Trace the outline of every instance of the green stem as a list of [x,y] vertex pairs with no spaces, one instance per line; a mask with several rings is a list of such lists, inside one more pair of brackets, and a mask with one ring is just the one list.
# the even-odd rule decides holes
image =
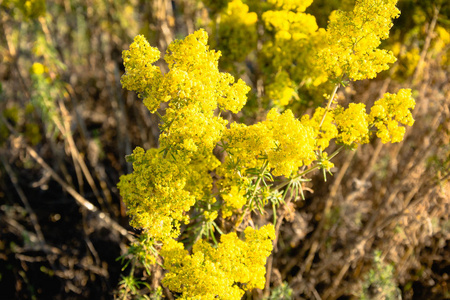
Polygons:
[[216,246],[218,245],[217,241],[214,235],[213,225],[212,227],[210,224],[209,229],[209,231],[211,235],[213,241]]
[[277,211],[274,203],[272,203],[273,215],[273,225],[276,226],[276,222],[277,218],[276,213]]
[[334,158],[345,146],[343,145],[341,146],[331,154],[328,158],[328,160],[330,160]]
[[320,167],[319,165],[316,165],[306,170],[294,177],[285,181],[274,187],[275,190],[278,190],[284,187],[289,184],[293,181],[303,176]]
[[262,170],[259,175],[258,173],[258,178],[256,182],[255,189],[250,199],[250,203],[252,202],[255,197],[261,181],[263,177],[268,165],[268,161],[266,160],[263,166]]
[[255,197],[261,181],[266,170],[268,166],[268,162],[267,159],[264,163],[260,173],[259,172],[258,177],[255,185],[255,189],[250,199],[249,200],[248,204],[242,214],[242,215],[246,215],[246,214],[251,206],[252,202]]
[[[337,83],[334,88],[333,92],[330,98],[329,99],[328,103],[321,121],[319,125],[319,132],[323,124],[325,120],[327,112],[329,111],[333,100],[340,86],[340,83]],[[341,77],[341,81],[342,79],[344,77]]]
[[283,201],[285,204],[285,200],[288,192],[292,184],[292,180],[289,180],[288,183],[288,185],[284,192],[283,197]]
[[[292,178],[285,181],[274,187],[274,190],[278,190],[284,187],[289,184],[293,181],[311,172],[320,167],[321,166],[317,164],[312,167],[311,167]],[[329,160],[330,160],[336,156],[345,146],[341,146],[336,150],[329,156]]]

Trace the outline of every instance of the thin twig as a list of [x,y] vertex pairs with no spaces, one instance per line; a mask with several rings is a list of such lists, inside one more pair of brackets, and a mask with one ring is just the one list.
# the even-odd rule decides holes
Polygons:
[[18,180],[12,169],[10,165],[6,159],[3,153],[0,155],[0,159],[5,169],[8,174],[13,185],[16,190],[19,197],[23,203],[30,217],[31,222],[33,225],[38,240],[41,245],[45,245],[45,239],[40,226],[37,216],[29,203],[29,202],[18,182]]
[[65,139],[69,146],[70,152],[73,158],[76,166],[78,164],[80,168],[92,190],[95,196],[102,207],[106,210],[105,201],[101,196],[95,184],[95,182],[84,160],[81,156],[76,146],[72,133],[70,129],[70,118],[69,113],[63,102],[64,101],[59,101],[59,104],[62,115],[63,122],[65,133]]
[[[26,150],[29,155],[43,168],[49,173],[54,180],[60,184],[62,188],[72,196],[77,202],[80,205],[94,214],[110,228],[116,231],[126,238],[131,242],[135,240],[133,236],[124,228],[114,220],[110,218],[110,216],[100,211],[90,202],[82,196],[73,188],[69,185],[50,167],[34,149],[27,145],[20,139],[19,141]],[[1,114],[0,118],[10,131],[10,132],[18,137],[21,137],[18,133]]]
[[434,31],[437,21],[439,14],[440,6],[435,6],[434,9],[433,19],[429,25],[427,34],[422,51],[421,52],[419,61],[417,65],[411,81],[411,82],[414,86],[417,82],[417,80],[422,71],[424,62],[433,36],[432,35]]
[[[267,260],[266,275],[266,281],[264,291],[264,297],[265,297],[269,296],[270,292],[270,283],[273,264],[273,256],[275,251],[276,253],[277,249],[277,245],[279,237],[281,226],[286,214],[287,213],[282,213],[278,219],[275,228],[275,238],[273,242],[273,248],[274,250]],[[290,194],[288,199],[287,200],[284,205],[285,207],[289,206],[290,203],[294,195]]]

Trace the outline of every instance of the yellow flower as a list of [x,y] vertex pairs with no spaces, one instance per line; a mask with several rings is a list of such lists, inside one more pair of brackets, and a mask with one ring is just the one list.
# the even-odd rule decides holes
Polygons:
[[381,139],[383,143],[391,142],[393,143],[402,141],[405,132],[405,128],[397,124],[400,124],[411,126],[415,123],[410,110],[414,109],[415,105],[415,102],[411,95],[411,89],[402,89],[396,94],[392,94],[388,93],[384,94],[382,98],[376,101],[371,109],[369,117],[369,122],[375,126],[378,130],[376,135]]
[[196,199],[185,188],[187,175],[186,170],[181,161],[175,161],[163,158],[158,149],[152,149],[146,152],[141,148],[137,147],[129,158],[133,163],[133,173],[121,176],[118,186],[123,200],[128,209],[127,213],[132,216],[131,225],[138,228],[143,228],[149,236],[158,240],[164,240],[170,237],[178,237],[180,222],[188,222],[188,217],[184,214],[194,204]]
[[272,242],[275,238],[275,230],[272,224],[261,227],[258,231],[249,227],[245,229],[245,240],[240,240],[235,232],[222,235],[218,246],[214,248],[202,239],[196,242],[190,255],[184,248],[183,244],[170,239],[165,242],[160,252],[164,259],[164,267],[169,271],[161,282],[172,291],[182,294],[183,299],[223,299],[238,300],[242,298],[245,290],[250,290],[254,288],[264,288],[265,280],[265,263],[273,248]]
[[267,159],[273,175],[278,176],[282,175],[289,176],[300,167],[311,163],[315,158],[315,144],[314,131],[310,126],[306,126],[296,119],[291,110],[286,110],[283,114],[279,114],[275,108],[268,113],[266,121],[249,126],[233,123],[230,128],[224,135],[224,139],[227,143],[226,151],[235,161],[239,161],[239,165],[244,169],[261,167],[264,161],[263,159]]
[[164,122],[171,125],[164,129],[160,136],[160,144],[161,148],[170,150],[173,153],[180,151],[186,155],[191,156],[197,152],[201,153],[213,151],[212,150],[220,139],[226,127],[227,121],[219,117],[214,116],[212,111],[207,113],[202,111],[199,105],[193,104],[178,109],[172,108],[167,109],[164,118]]
[[222,51],[224,58],[226,67],[231,65],[235,62],[243,61],[251,50],[252,51],[256,46],[258,34],[257,33],[257,21],[258,17],[255,12],[249,12],[249,7],[240,0],[234,0],[229,2],[227,7],[220,15],[220,22],[215,26],[218,28],[217,33],[214,34],[218,44],[217,47]]
[[267,128],[265,123],[260,122],[256,124],[248,126],[243,124],[233,123],[229,126],[231,127],[224,132],[223,140],[227,143],[226,151],[235,161],[239,161],[239,165],[248,168],[255,168],[261,164],[261,158],[265,157],[270,150],[274,145],[272,136],[273,132]]
[[125,73],[120,80],[123,87],[131,91],[136,91],[139,97],[144,99],[144,103],[152,113],[157,110],[162,100],[158,95],[162,76],[159,67],[152,65],[155,62],[160,58],[160,53],[158,49],[150,46],[147,40],[141,35],[139,35],[134,38],[134,42],[130,45],[130,49],[123,51],[122,55],[125,68]]
[[44,73],[45,71],[45,67],[40,63],[33,63],[33,64],[30,71],[32,75],[33,74],[40,75]]
[[207,211],[206,210],[203,214],[204,216],[206,221],[209,222],[213,222],[218,216],[218,212],[216,211],[211,211],[213,212]]
[[322,153],[319,159],[320,159],[320,164],[321,168],[322,168],[328,171],[333,167],[334,167],[334,164],[330,161],[328,157],[328,153],[324,152],[322,152]]
[[339,106],[334,110],[335,118],[335,122],[338,129],[339,133],[337,137],[337,141],[344,144],[351,145],[354,143],[362,144],[368,142],[369,134],[369,130],[368,115],[366,114],[365,105],[361,103],[356,104],[354,103],[350,103],[348,108],[344,109]]
[[301,82],[308,87],[319,84],[325,81],[324,77],[326,73],[318,66],[313,58],[315,54],[322,46],[325,36],[323,30],[319,30],[314,16],[303,12],[304,10],[311,2],[305,1],[301,3],[297,1],[273,1],[274,9],[265,11],[262,16],[268,37],[267,41],[262,45],[260,62],[265,76],[265,90],[269,100],[273,100],[274,105],[280,107],[288,105],[295,92],[297,86]]
[[272,109],[268,114],[265,123],[272,132],[274,142],[271,151],[267,151],[269,164],[272,169],[273,175],[278,176],[282,175],[289,176],[301,166],[310,164],[315,158],[314,150],[315,146],[314,131],[309,127],[303,125],[299,120],[295,118],[291,110],[287,110],[283,113],[279,114],[276,109]]
[[327,112],[327,113],[320,129],[319,126],[325,113],[325,108],[319,107],[315,111],[313,116],[310,120],[308,115],[304,115],[301,120],[302,124],[311,127],[314,131],[315,140],[316,146],[315,150],[322,149],[326,149],[329,145],[330,140],[334,138],[338,135],[338,131],[336,127],[333,123],[334,119],[334,112],[332,111]]
[[395,58],[391,52],[384,50],[377,49],[383,39],[387,39],[392,23],[392,19],[398,17],[399,11],[395,6],[398,0],[358,0],[352,12],[338,11],[334,14],[327,27],[327,32],[328,46],[321,50],[318,56],[319,64],[324,66],[330,77],[337,78],[345,74],[352,80],[359,80],[376,77],[377,73],[382,71],[388,69],[388,64],[395,62]]
[[287,72],[282,70],[282,71],[278,72],[272,82],[266,86],[266,94],[269,99],[273,100],[275,105],[282,107],[288,105],[295,92],[295,91],[292,87],[292,83]]
[[268,0],[267,2],[272,5],[273,5],[277,8],[281,8],[287,10],[296,10],[301,12],[303,11],[312,4],[313,0],[304,0],[300,1],[296,0]]
[[223,212],[223,216],[226,217],[232,216],[231,215],[234,210],[238,210],[242,208],[246,203],[247,202],[247,198],[245,196],[245,190],[240,188],[240,187],[235,185],[233,186],[232,186],[224,192],[221,193],[223,200],[224,198],[225,206],[222,208]]

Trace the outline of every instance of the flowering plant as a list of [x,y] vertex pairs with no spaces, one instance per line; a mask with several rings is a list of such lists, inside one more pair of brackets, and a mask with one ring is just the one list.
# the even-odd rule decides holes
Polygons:
[[[335,104],[337,90],[345,83],[344,79],[355,80],[373,78],[395,60],[391,52],[378,49],[381,40],[387,38],[394,17],[399,16],[393,0],[359,0],[351,12],[337,12],[333,14],[326,32],[311,25],[307,31],[300,23],[307,21],[315,24],[314,17],[304,13],[305,7],[293,1],[268,1],[262,17],[267,27],[274,32],[274,38],[263,47],[265,57],[276,62],[278,69],[272,83],[267,84],[267,95],[279,99],[283,104],[292,94],[291,78],[306,71],[289,67],[291,59],[295,60],[295,45],[301,45],[308,34],[309,55],[314,54],[315,63],[306,67],[323,66],[317,82],[330,80],[335,84],[326,106],[316,108],[313,114],[297,118],[289,108],[280,113],[276,107],[269,110],[264,120],[251,125],[229,121],[222,116],[228,111],[237,114],[244,108],[250,88],[241,78],[236,81],[231,74],[218,71],[221,53],[209,49],[207,31],[200,30],[170,45],[164,58],[170,70],[164,74],[154,64],[160,57],[159,51],[149,45],[143,36],[137,36],[129,49],[123,52],[125,72],[122,78],[122,87],[136,92],[149,110],[160,117],[160,146],[146,151],[138,146],[127,160],[133,164],[133,173],[122,176],[118,185],[133,226],[144,230],[155,250],[154,256],[162,256],[167,273],[161,283],[172,291],[181,294],[182,299],[240,299],[247,290],[265,287],[265,259],[270,255],[276,236],[276,208],[290,199],[303,194],[302,186],[307,174],[317,169],[331,173],[333,165],[331,161],[344,148],[355,148],[361,144],[368,143],[374,132],[384,143],[401,141],[405,132],[403,125],[411,126],[414,122],[411,112],[415,104],[410,90],[401,90],[396,94],[386,94],[372,106],[368,113],[363,103],[350,103],[346,108]],[[274,223],[259,227],[248,221],[252,213],[264,214],[267,204],[272,204]],[[225,21],[233,20],[233,11],[244,6],[240,13],[245,18],[249,7],[238,0],[229,3]],[[249,51],[228,51],[235,60]],[[194,235],[193,241],[176,241],[189,234]],[[254,21],[241,23],[250,33]],[[279,55],[277,48],[287,49],[289,55]],[[339,146],[332,153],[330,143]],[[315,43],[319,37],[323,37],[323,44]]]

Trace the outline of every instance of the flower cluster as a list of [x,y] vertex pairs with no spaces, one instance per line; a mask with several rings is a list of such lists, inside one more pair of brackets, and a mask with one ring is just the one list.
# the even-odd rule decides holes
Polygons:
[[392,23],[392,19],[398,17],[399,11],[395,6],[398,0],[357,0],[354,8],[352,12],[337,11],[330,19],[327,29],[327,34],[328,46],[321,50],[319,54],[319,64],[325,67],[330,77],[339,78],[345,73],[351,80],[358,80],[376,77],[377,73],[382,71],[388,69],[388,64],[395,62],[395,58],[392,53],[385,50],[377,49],[383,39],[387,39]]
[[249,7],[240,0],[234,0],[229,2],[227,7],[220,15],[219,20],[217,25],[218,29],[214,34],[217,38],[217,47],[222,51],[224,58],[221,64],[243,61],[250,51],[256,48],[257,38],[257,22],[258,18],[257,14],[253,12],[249,12]]
[[[226,125],[226,121],[214,115],[214,110],[218,107],[224,110],[239,111],[246,102],[246,94],[250,89],[241,79],[234,83],[234,79],[231,75],[219,72],[218,67],[218,59],[221,53],[210,50],[207,44],[208,35],[205,31],[200,30],[182,40],[173,42],[169,47],[165,59],[168,64],[170,71],[164,76],[162,86],[164,90],[162,99],[169,101],[169,107],[163,119],[164,123],[164,129],[160,139],[161,146],[174,151],[179,150],[186,152],[209,152],[213,149]],[[196,128],[195,132],[191,128]]]
[[188,217],[182,213],[188,211],[195,202],[195,198],[187,191],[185,190],[187,173],[185,169],[181,168],[177,163],[169,159],[164,159],[157,149],[151,149],[146,151],[138,147],[128,159],[133,162],[133,173],[127,175],[121,176],[118,186],[123,200],[128,209],[128,214],[132,215],[131,225],[138,228],[143,228],[147,230],[148,235],[158,240],[164,240],[170,237],[174,237],[178,236],[180,222],[188,222]]
[[121,81],[122,87],[132,91],[136,91],[139,97],[144,99],[144,101],[151,112],[155,112],[159,105],[159,102],[155,102],[158,98],[156,95],[159,89],[159,85],[154,83],[161,82],[161,74],[160,69],[152,64],[160,58],[160,53],[158,49],[151,47],[147,40],[141,35],[139,35],[134,38],[134,42],[130,45],[130,49],[123,51],[122,56],[125,68],[125,74],[122,76]]
[[[333,123],[334,119],[334,111],[330,111],[325,114],[326,108],[318,107],[315,111],[311,119],[310,119],[309,115],[305,114],[300,121],[306,126],[308,126],[314,129],[314,135],[316,146],[316,150],[325,149],[329,146],[329,142],[338,135],[338,131],[335,124]],[[325,118],[323,122],[322,121],[324,114]]]
[[238,300],[242,298],[245,290],[250,290],[254,288],[263,288],[265,281],[265,263],[272,250],[272,242],[275,238],[275,231],[273,225],[267,225],[257,230],[247,227],[244,232],[245,240],[239,239],[236,233],[223,234],[216,249],[202,239],[194,245],[191,256],[184,248],[183,244],[172,240],[167,240],[160,253],[164,258],[164,267],[169,271],[163,280],[163,284],[173,291],[180,293],[183,299],[223,299]]
[[179,236],[180,223],[189,222],[189,217],[187,213],[196,202],[201,200],[212,204],[215,200],[212,196],[212,178],[209,172],[221,165],[212,152],[226,128],[227,121],[215,115],[216,109],[238,112],[246,102],[246,94],[250,88],[241,80],[236,81],[230,74],[218,72],[219,53],[208,49],[207,42],[208,37],[205,31],[200,30],[182,40],[173,42],[168,48],[165,59],[169,67],[168,74],[162,74],[159,68],[151,64],[160,58],[157,48],[152,48],[142,36],[137,36],[129,49],[123,52],[125,71],[121,81],[125,88],[136,91],[151,112],[155,112],[162,102],[168,102],[168,107],[162,119],[160,141],[160,149],[153,149],[146,151],[138,147],[129,158],[133,165],[134,173],[122,176],[118,186],[129,213],[132,217],[131,224],[136,227],[143,228],[150,237],[162,241]]
[[354,103],[350,103],[347,109],[339,106],[334,110],[335,118],[335,122],[339,131],[339,133],[337,137],[337,141],[347,145],[351,145],[355,143],[360,144],[368,143],[369,139],[369,119],[365,109],[365,105],[361,103],[356,104]]
[[[214,115],[215,109],[229,110],[236,113],[242,108],[246,101],[246,95],[250,89],[242,80],[235,81],[230,74],[218,72],[218,60],[221,54],[210,49],[207,44],[208,36],[204,30],[199,30],[182,40],[175,41],[169,45],[165,59],[170,70],[167,74],[163,75],[158,67],[152,65],[159,57],[159,51],[148,44],[144,37],[138,35],[128,50],[123,53],[125,69],[126,71],[122,78],[122,83],[125,88],[136,91],[144,99],[144,103],[151,112],[155,112],[162,102],[169,102],[169,107],[164,115],[160,140],[161,147],[173,154],[179,152],[183,155],[191,157],[197,152],[201,153],[210,152],[218,141],[226,125],[226,121]],[[191,128],[196,128],[195,132]]]
[[328,111],[324,108],[318,107],[312,117],[305,115],[299,120],[295,118],[291,111],[287,109],[282,115],[273,108],[268,114],[266,120],[249,126],[242,124],[234,123],[224,132],[223,139],[228,155],[217,173],[222,177],[219,185],[224,203],[222,208],[224,217],[230,216],[233,211],[237,211],[252,200],[255,191],[251,187],[252,178],[255,170],[269,170],[272,175],[291,177],[301,166],[311,164],[314,160],[323,169],[328,170],[333,166],[324,150],[328,148],[330,141],[335,138],[337,143],[355,147],[359,144],[369,143],[370,129],[374,126],[378,128],[377,135],[385,142],[389,141],[398,142],[403,138],[404,127],[399,127],[398,122],[408,125],[413,123],[410,111],[414,106],[414,101],[409,90],[402,90],[396,95],[386,94],[384,98],[377,101],[373,107],[370,116],[366,112],[365,104],[359,103],[350,103],[348,108],[338,106]]
[[222,184],[223,189],[221,195],[224,201],[224,204],[222,208],[222,213],[223,217],[230,217],[232,214],[232,212],[241,209],[247,202],[247,197],[245,197],[246,189],[239,185],[234,185],[231,183],[225,184],[225,181],[223,181]]
[[284,70],[279,71],[273,79],[273,81],[266,86],[265,91],[268,98],[273,100],[275,106],[282,107],[287,106],[292,98],[295,92],[294,85],[290,78],[288,73]]
[[293,172],[297,171],[299,167],[310,164],[315,158],[314,150],[315,146],[314,134],[312,129],[303,125],[299,120],[295,118],[293,114],[290,110],[286,110],[283,114],[279,114],[275,109],[272,109],[267,116],[266,126],[273,134],[273,142],[274,148],[270,149],[267,154],[269,163],[272,168],[273,175],[278,176],[283,175],[289,177]]
[[377,100],[371,110],[369,117],[371,123],[378,129],[377,136],[381,139],[383,143],[391,142],[393,143],[402,141],[405,131],[405,127],[398,125],[401,124],[411,126],[415,123],[410,110],[414,109],[415,105],[415,102],[411,95],[411,89],[402,89],[396,94],[385,93],[382,99]]
[[156,240],[165,240],[170,237],[178,237],[180,224],[188,222],[190,218],[186,214],[197,200],[209,200],[212,187],[212,179],[208,172],[220,164],[218,160],[212,155],[196,160],[191,159],[188,163],[180,158],[174,159],[168,156],[164,158],[162,153],[157,149],[152,149],[145,151],[138,146],[128,158],[133,164],[133,173],[121,176],[118,186],[123,200],[128,209],[128,214],[132,216],[131,225],[138,228],[143,228],[150,237]]
[[219,141],[223,131],[225,130],[227,122],[223,119],[213,115],[212,110],[210,115],[205,114],[198,105],[190,105],[179,109],[170,108],[166,110],[166,114],[163,118],[164,122],[161,127],[162,131],[160,138],[160,146],[168,151],[172,153],[182,153],[190,156],[197,152],[202,153],[210,151],[214,148],[215,144]]
[[228,154],[227,160],[237,161],[239,166],[244,166],[247,168],[253,168],[257,167],[261,164],[261,160],[265,158],[268,151],[274,147],[272,135],[265,123],[261,122],[248,126],[244,124],[236,123],[232,123],[229,128],[224,134],[223,138],[227,145],[226,150]]
[[[331,108],[332,96],[327,108],[317,108],[311,117],[305,114],[299,121],[289,109],[281,113],[275,108],[269,111],[265,120],[251,125],[234,122],[230,124],[219,115],[222,110],[238,113],[247,101],[246,95],[250,89],[243,81],[217,69],[220,53],[209,49],[207,32],[199,30],[183,39],[171,43],[164,58],[169,70],[165,75],[154,64],[161,54],[141,36],[137,36],[129,49],[123,52],[125,68],[122,83],[125,88],[136,91],[151,112],[158,111],[162,102],[168,103],[161,117],[160,148],[146,151],[138,147],[128,158],[133,164],[133,173],[121,177],[118,185],[122,197],[132,218],[131,225],[143,229],[149,240],[162,242],[161,254],[168,272],[163,280],[164,285],[185,299],[240,299],[245,291],[265,286],[265,262],[272,249],[272,242],[275,238],[274,226],[265,226],[258,230],[246,228],[244,241],[234,231],[223,235],[215,220],[220,217],[226,218],[237,212],[263,210],[266,204],[272,203],[274,212],[287,193],[273,188],[274,176],[287,176],[286,191],[298,194],[304,174],[319,168],[325,173],[333,168],[331,160],[338,151],[329,156],[326,151],[332,140],[351,147],[368,142],[371,128],[377,128],[377,135],[385,142],[399,142],[406,129],[398,124],[411,126],[414,122],[410,110],[415,107],[410,90],[402,90],[397,94],[387,94],[375,103],[368,115],[364,104],[350,103],[347,109],[342,107]],[[317,50],[325,31],[318,30],[314,17],[303,13],[311,1],[268,0],[265,4],[262,16],[266,29],[273,34],[262,47],[266,54],[264,76],[273,80],[266,84],[266,96],[279,106],[286,106],[297,91],[297,83],[308,74],[319,85],[327,76],[320,70],[314,70],[314,63],[307,63],[312,56],[309,51]],[[336,39],[319,56],[325,61],[332,58],[327,51],[335,51],[339,59],[330,61],[328,72],[334,76],[346,74],[355,79],[370,77],[384,67],[377,57],[390,54],[376,49],[381,39],[386,37],[392,17],[396,16],[395,1],[387,0],[358,0],[354,10],[348,14],[340,12],[330,24],[327,35]],[[250,17],[243,27],[253,28],[257,18],[241,0],[233,0],[222,14],[222,22],[232,28],[241,18]],[[181,243],[176,241],[183,223],[196,228],[196,241],[190,254]],[[219,145],[225,153],[221,163],[212,152]],[[238,51],[228,53],[236,59],[243,54]],[[213,247],[202,236],[212,239],[217,245]],[[342,39],[337,39],[337,30],[344,30]],[[367,62],[367,72],[361,68],[363,62]],[[217,230],[220,234],[220,243],[216,243]],[[35,73],[43,71],[36,64]]]
[[37,75],[41,75],[48,71],[46,67],[40,63],[36,63],[35,61],[30,69],[30,73],[33,74]]
[[293,96],[296,88],[300,82],[314,87],[324,82],[326,78],[325,73],[314,63],[314,59],[311,59],[324,40],[324,30],[319,30],[315,17],[303,11],[310,5],[312,1],[274,1],[269,2],[274,6],[262,14],[262,19],[269,37],[262,47],[260,60],[265,77],[266,85],[266,95],[268,99],[272,101],[275,106],[284,106],[288,105]]
[[[327,76],[322,67],[316,63],[315,55],[325,44],[325,30],[319,29],[315,17],[304,12],[314,1],[282,0],[258,1],[254,0],[234,0],[229,2],[219,1],[215,3],[208,0],[201,1],[209,8],[213,16],[213,37],[211,41],[213,45],[222,51],[224,56],[221,62],[221,67],[236,71],[243,68],[234,63],[244,61],[250,52],[255,51],[257,65],[247,64],[252,68],[257,68],[261,71],[265,92],[264,103],[272,107],[283,107],[289,105],[292,99],[302,100],[304,94],[316,93],[319,85],[326,82]],[[257,30],[258,21],[262,22],[263,27]],[[257,47],[258,38],[261,42],[262,47]]]
[[273,109],[268,113],[266,121],[249,126],[233,123],[230,128],[224,135],[224,139],[227,143],[227,151],[231,159],[238,160],[243,168],[254,168],[262,164],[262,159],[267,159],[268,163],[268,168],[272,169],[272,173],[276,176],[284,175],[289,176],[300,167],[311,163],[315,157],[314,151],[315,147],[314,133],[312,128],[303,125],[299,120],[294,117],[292,111],[287,110],[282,114],[278,113],[276,109]]
[[267,2],[272,5],[273,5],[278,8],[281,8],[287,10],[292,10],[305,11],[307,7],[308,7],[312,4],[313,0],[305,0],[301,1],[295,0],[268,0]]

